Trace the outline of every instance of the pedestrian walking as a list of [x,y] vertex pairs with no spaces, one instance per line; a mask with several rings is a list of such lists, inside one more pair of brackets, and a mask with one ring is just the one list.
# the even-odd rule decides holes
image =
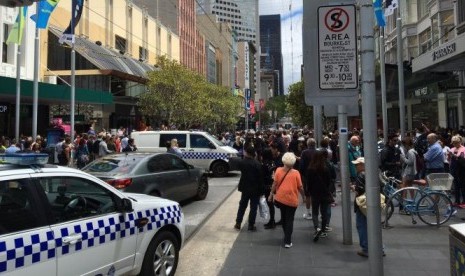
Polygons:
[[242,193],[237,214],[236,221],[234,228],[240,231],[242,221],[249,202],[250,202],[250,207],[248,221],[248,231],[256,231],[257,229],[255,223],[257,212],[260,196],[264,194],[264,179],[261,164],[255,158],[256,153],[254,148],[249,146],[245,150],[245,154],[244,159],[239,159],[231,162],[238,163],[233,166],[237,168],[241,171],[241,176],[239,181],[238,190]]
[[[272,152],[270,148],[265,148],[262,153],[262,168],[264,180],[265,190],[265,197],[268,198],[271,193],[271,190],[273,182],[273,176],[275,169],[276,171],[276,166],[273,160]],[[273,229],[276,227],[275,220],[275,208],[273,202],[267,200],[267,204],[270,212],[270,218],[268,222],[264,226],[265,229]]]
[[267,200],[273,200],[281,212],[281,218],[284,235],[284,247],[288,248],[292,247],[292,236],[295,212],[299,203],[299,193],[301,194],[303,202],[305,200],[305,196],[299,171],[293,169],[296,159],[295,154],[288,152],[283,155],[282,160],[284,167],[280,167],[276,169],[275,176],[272,188],[271,194]]
[[449,155],[450,161],[450,169],[451,173],[454,178],[455,205],[465,209],[465,148],[463,145],[463,138],[459,135],[454,135],[451,140],[453,147]]
[[[313,242],[318,241],[320,237],[326,237],[329,229],[326,229],[328,222],[328,210],[332,201],[331,184],[332,179],[331,170],[327,161],[327,154],[322,150],[317,150],[313,156],[306,172],[306,183],[305,187],[309,190],[304,194],[309,194],[312,199],[312,215],[315,232]],[[319,225],[319,215],[320,211],[322,219],[321,228]]]
[[89,152],[86,141],[84,139],[80,139],[79,144],[76,150],[76,160],[77,168],[80,169],[82,168],[89,163]]

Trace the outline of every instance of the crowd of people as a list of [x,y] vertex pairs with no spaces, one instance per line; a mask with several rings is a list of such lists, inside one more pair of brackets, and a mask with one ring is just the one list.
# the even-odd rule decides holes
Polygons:
[[53,149],[47,146],[47,140],[38,134],[35,140],[29,136],[23,136],[17,141],[4,136],[0,137],[0,153],[5,153],[9,154],[16,153],[48,153],[50,156],[49,163],[55,163],[64,166],[69,166],[82,168],[89,163],[94,160],[113,153],[128,152],[137,151],[137,147],[134,143],[134,139],[129,138],[125,128],[121,127],[116,134],[109,133],[103,130],[97,134],[92,127],[88,132],[75,135],[75,138],[72,142],[71,136],[67,135],[60,137],[57,142],[53,145]]
[[[275,131],[237,132],[233,136],[226,132],[218,136],[222,142],[235,148],[244,156],[237,166],[242,173],[238,188],[242,194],[234,228],[240,231],[247,204],[250,208],[247,230],[256,231],[255,219],[260,198],[263,194],[267,198],[270,211],[270,220],[264,225],[264,229],[272,229],[282,224],[284,234],[283,245],[286,249],[292,247],[292,233],[294,216],[301,196],[306,208],[303,217],[313,221],[315,243],[333,230],[330,226],[331,214],[331,206],[335,206],[336,170],[339,161],[338,134],[325,132],[319,145],[316,145],[312,130],[303,130],[290,131],[282,130]],[[465,209],[465,162],[464,129],[456,130],[432,130],[424,125],[400,138],[399,132],[390,131],[385,144],[379,151],[379,168],[402,181],[399,188],[411,186],[416,180],[425,179],[429,173],[450,173],[454,178],[454,205]],[[348,156],[351,188],[358,196],[365,192],[364,156],[362,131],[355,129],[349,134],[348,145]],[[368,258],[367,221],[365,216],[354,202],[354,208],[361,249],[357,254]],[[280,220],[276,220],[275,207],[281,211]],[[382,131],[379,131],[379,144],[383,145]],[[409,214],[400,208],[400,214]]]

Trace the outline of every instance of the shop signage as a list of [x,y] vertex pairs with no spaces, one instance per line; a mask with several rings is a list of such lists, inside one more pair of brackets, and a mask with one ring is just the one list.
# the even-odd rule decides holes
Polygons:
[[455,52],[456,50],[456,44],[455,42],[451,44],[437,50],[436,50],[432,53],[432,57],[433,61],[437,61],[436,60],[444,57]]
[[429,92],[428,87],[424,87],[417,89],[414,91],[414,95],[417,97],[419,97],[424,96],[429,94]]
[[0,105],[0,113],[7,113],[8,111],[8,106],[6,105]]

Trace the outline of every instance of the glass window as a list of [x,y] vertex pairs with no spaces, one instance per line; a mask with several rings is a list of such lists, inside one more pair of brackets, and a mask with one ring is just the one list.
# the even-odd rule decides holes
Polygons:
[[420,18],[420,19],[424,16],[426,16],[429,12],[427,6],[428,1],[421,0],[417,2],[418,12],[418,18]]
[[147,163],[147,168],[149,172],[153,173],[162,172],[170,170],[170,165],[171,167],[170,161],[167,157],[166,155],[157,155],[149,160]]
[[3,27],[3,32],[2,55],[2,63],[7,63],[8,61],[8,44],[6,43],[9,33],[9,28],[7,24],[4,24]]
[[115,48],[121,51],[126,52],[127,46],[126,39],[123,38],[117,35],[115,35]]
[[185,148],[186,146],[186,134],[178,134],[172,133],[174,134],[160,134],[160,142],[159,147],[168,147],[169,143],[170,143],[171,139],[177,139],[179,148]]
[[202,135],[195,134],[191,134],[190,137],[191,148],[209,148],[209,144],[210,142],[207,138]]
[[177,170],[186,169],[187,167],[187,165],[182,159],[177,156],[173,155],[168,155],[167,158],[170,159],[171,169],[173,170]]
[[48,200],[52,211],[53,221],[58,223],[68,221],[111,213],[116,211],[116,205],[114,201],[114,195],[108,190],[98,184],[86,179],[71,177],[51,177],[49,178],[40,178],[39,182]]
[[35,210],[38,210],[34,203],[29,181],[24,179],[12,180],[0,181],[0,235],[34,228],[45,225],[40,223],[39,217]]
[[115,174],[126,174],[133,170],[133,168],[146,156],[140,155],[127,155],[123,154],[125,155],[121,155],[109,157],[105,157],[97,160],[90,165],[91,166],[86,167],[85,171],[90,173],[93,172],[101,172]]

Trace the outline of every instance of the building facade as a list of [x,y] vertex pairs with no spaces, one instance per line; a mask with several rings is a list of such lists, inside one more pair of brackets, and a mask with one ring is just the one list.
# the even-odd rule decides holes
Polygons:
[[[156,69],[157,57],[163,55],[176,60],[180,60],[179,37],[168,28],[149,15],[148,11],[137,6],[132,1],[118,0],[106,0],[102,1],[85,1],[81,19],[75,30],[76,38],[75,46],[76,54],[76,128],[79,133],[92,125],[97,129],[107,129],[117,128],[122,125],[133,129],[137,129],[137,120],[141,118],[136,105],[136,96],[144,92],[148,72]],[[62,45],[57,41],[70,22],[71,0],[61,0],[49,20],[48,30],[40,30],[39,85],[38,133],[42,135],[54,118],[61,117],[65,124],[69,123],[70,105],[70,77],[71,51],[69,45]],[[0,102],[7,104],[9,112],[0,115],[0,133],[11,136],[14,128],[15,93],[16,47],[12,44],[6,44],[6,33],[11,29],[17,14],[17,10],[0,6],[0,21],[2,33],[0,40],[2,59],[0,66]],[[23,40],[22,48],[25,55],[21,59],[21,111],[25,118],[21,120],[21,133],[31,134],[32,86],[34,55],[34,35],[35,25],[29,18],[36,10],[34,5],[29,7],[29,14]]]
[[188,68],[202,75],[206,75],[205,48],[205,38],[200,33],[197,27],[196,6],[197,5],[196,0],[183,0],[178,2],[178,29],[180,36],[180,62]]
[[464,123],[463,92],[462,88],[464,67],[459,64],[464,64],[465,40],[460,30],[463,23],[465,1],[441,0],[422,1],[418,0],[400,1],[399,8],[395,9],[393,14],[387,17],[387,25],[385,29],[385,38],[387,89],[389,128],[399,128],[398,83],[396,65],[389,68],[389,64],[397,64],[397,33],[398,23],[397,19],[400,14],[402,30],[403,64],[404,64],[406,125],[408,129],[413,129],[424,123],[433,128],[457,128]]
[[260,16],[260,37],[262,52],[260,62],[260,70],[267,75],[271,75],[277,79],[272,82],[276,85],[272,87],[273,91],[273,96],[282,95],[284,94],[283,83],[278,81],[283,79],[283,63],[282,59],[281,36],[281,19],[279,14],[275,15],[264,15]]

